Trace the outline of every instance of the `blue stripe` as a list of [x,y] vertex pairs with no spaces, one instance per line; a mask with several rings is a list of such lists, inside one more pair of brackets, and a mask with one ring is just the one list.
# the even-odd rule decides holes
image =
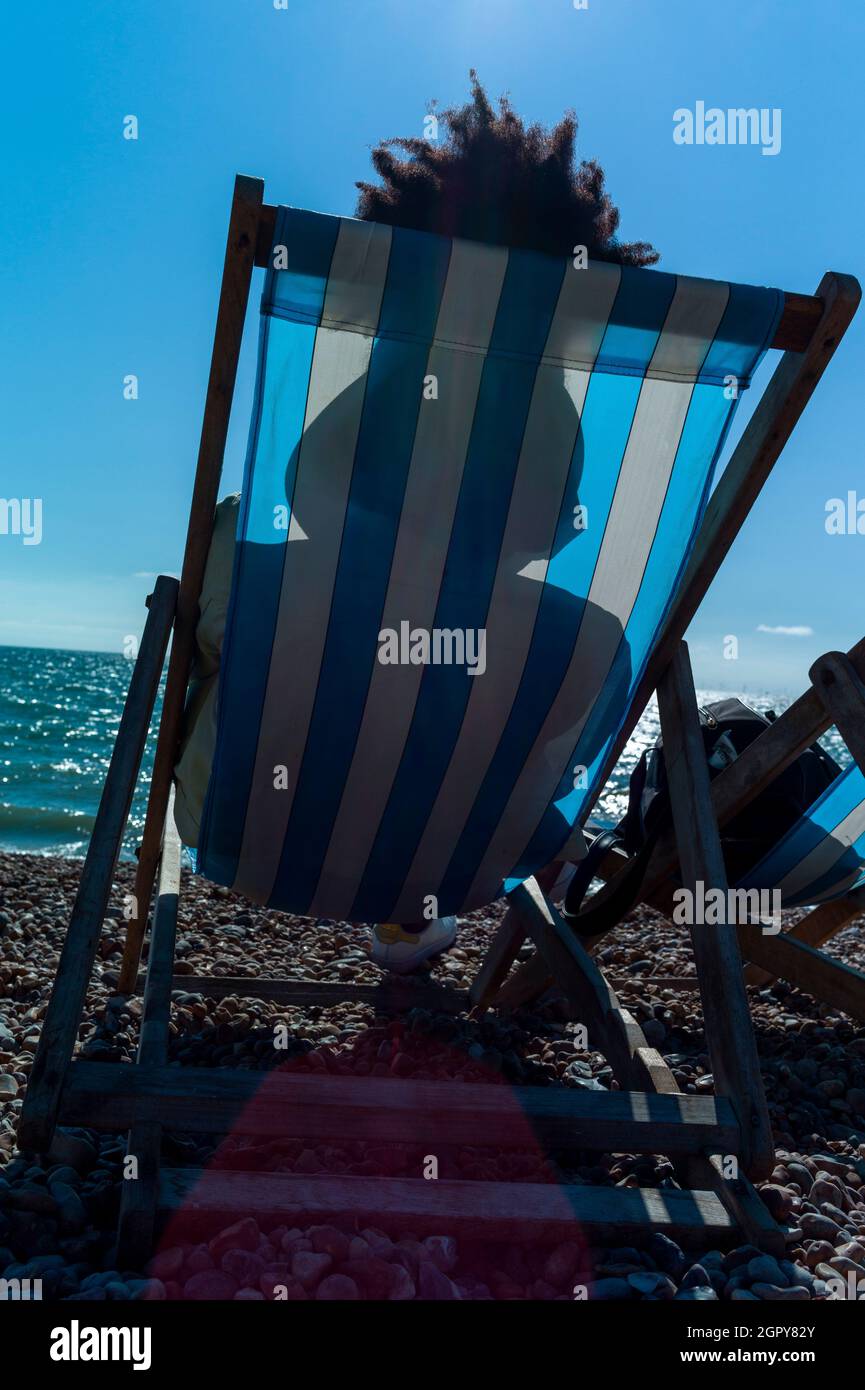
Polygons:
[[[548,335],[563,279],[563,263],[528,253],[511,253],[490,344],[491,354],[485,363],[434,624],[441,629],[479,629],[485,626],[539,359]],[[406,745],[351,914],[355,920],[373,920],[384,897],[395,902],[445,774],[460,730],[473,680],[464,666],[438,665],[425,668]],[[520,340],[527,344],[536,358],[532,364],[496,354],[499,348]]]
[[747,874],[747,887],[775,887],[827,837],[834,832],[840,824],[865,798],[865,778],[856,765],[852,764],[824,790],[820,797],[763,859]]
[[[315,329],[308,325],[295,325],[266,316],[262,319],[258,379],[245,468],[230,600],[220,668],[216,751],[203,815],[199,849],[202,871],[219,884],[234,882],[245,821],[237,809],[248,804],[281,590],[287,531],[274,529],[274,507],[281,504],[291,506],[313,357]],[[304,282],[307,304],[317,303],[320,316],[339,220],[300,214],[278,219],[276,239],[285,238],[298,253],[307,269]],[[264,294],[286,273],[270,271]]]
[[333,250],[338,235],[341,218],[282,206],[278,211],[273,247],[284,246],[286,250],[287,270],[273,270],[273,254],[270,259],[262,299],[261,311],[276,317],[287,317],[299,323],[320,324]]
[[[377,339],[371,357],[327,635],[315,704],[282,854],[272,894],[275,901],[291,899],[299,912],[313,898],[352,759],[378,648],[378,639],[428,363],[427,346]],[[380,322],[434,324],[446,281],[451,242],[442,238],[425,238],[419,247],[417,233],[394,232]]]

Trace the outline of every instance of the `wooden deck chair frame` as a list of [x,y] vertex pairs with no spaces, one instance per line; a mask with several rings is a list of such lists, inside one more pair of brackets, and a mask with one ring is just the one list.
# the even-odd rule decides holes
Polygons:
[[[711,783],[710,795],[717,825],[725,826],[830,726],[836,726],[860,770],[865,774],[865,638],[847,653],[831,652],[820,657],[810,668],[811,687]],[[812,996],[865,1022],[865,974],[818,949],[858,916],[865,915],[865,888],[860,887],[838,899],[818,905],[782,934],[764,933],[757,924],[741,923],[737,926],[746,984],[760,986],[780,976]],[[524,962],[500,989],[501,977],[487,983],[477,1001],[509,1009],[530,1003],[553,981],[540,956]],[[642,900],[669,915],[676,871],[679,860],[675,830],[661,837],[650,860],[640,894]],[[599,890],[597,902],[615,891],[615,881],[627,858],[622,849],[611,849],[597,873],[609,885]],[[656,985],[692,990],[698,987],[697,977],[651,976]],[[607,931],[581,941],[590,954],[607,935]]]
[[[385,1217],[391,1228],[432,1228],[529,1241],[567,1238],[579,1227],[589,1240],[624,1242],[650,1229],[712,1245],[738,1232],[768,1249],[782,1251],[785,1239],[747,1180],[767,1174],[773,1163],[772,1140],[734,927],[721,927],[694,940],[716,1096],[682,1095],[670,1070],[614,995],[596,964],[544,896],[558,869],[553,865],[509,894],[509,908],[471,995],[394,981],[380,987],[286,981],[171,978],[181,873],[179,847],[171,813],[172,781],[252,271],[268,263],[277,209],[264,203],[264,181],[239,175],[235,187],[181,582],[162,577],[157,581],[28,1087],[19,1130],[20,1147],[45,1153],[58,1123],[129,1131],[129,1151],[138,1161],[138,1179],[124,1183],[118,1249],[119,1268],[143,1258],[151,1247],[157,1211],[189,1199],[200,1212],[279,1213],[282,1220],[335,1211],[360,1218]],[[159,1168],[160,1140],[164,1129],[211,1134],[237,1130],[261,1074],[166,1066],[171,988],[325,1004],[337,998],[373,999],[395,1008],[423,1001],[456,1012],[496,991],[527,934],[587,1028],[590,1046],[606,1054],[621,1089],[610,1094],[543,1088],[489,1087],[390,1079],[268,1074],[276,1089],[265,1120],[272,1135],[514,1146],[513,1097],[539,1140],[554,1150],[668,1153],[677,1166],[683,1189],[604,1188],[413,1179],[323,1178],[224,1172],[207,1174]],[[692,679],[682,635],[855,312],[861,290],[853,278],[829,272],[813,297],[788,294],[773,345],[785,352],[710,502],[682,587],[647,667],[610,766],[656,687],[672,766],[677,846],[686,878],[725,887],[723,862],[702,749]],[[133,992],[158,868],[138,1063],[116,1066],[72,1058],[89,980],[168,643],[174,630],[135,886],[136,917],[129,923],[119,990]]]

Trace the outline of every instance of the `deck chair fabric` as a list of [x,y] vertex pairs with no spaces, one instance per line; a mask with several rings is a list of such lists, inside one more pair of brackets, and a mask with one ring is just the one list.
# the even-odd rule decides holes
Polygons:
[[865,884],[865,776],[856,764],[852,764],[828,786],[817,800],[759,863],[755,865],[738,887],[780,890],[783,908],[817,904],[841,897]]
[[708,496],[713,469],[738,401],[775,330],[784,298],[776,291],[542,255],[281,207],[263,297],[258,372],[219,688],[217,741],[197,859],[200,872],[258,902],[299,913],[360,921],[413,921],[488,904],[571,847],[683,569]]

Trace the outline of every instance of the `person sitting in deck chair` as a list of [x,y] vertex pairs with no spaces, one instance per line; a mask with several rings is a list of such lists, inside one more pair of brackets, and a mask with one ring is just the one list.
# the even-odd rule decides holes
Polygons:
[[[447,134],[439,142],[420,138],[386,140],[373,150],[372,162],[383,183],[377,185],[361,182],[356,216],[360,219],[572,258],[579,247],[588,258],[632,266],[653,265],[660,256],[647,242],[621,243],[615,238],[620,216],[604,189],[604,172],[594,160],[575,164],[576,116],[569,111],[551,132],[537,125],[526,127],[503,96],[496,111],[472,70],[472,97],[464,106],[444,111],[436,118]],[[219,667],[230,593],[240,497],[235,493],[218,505],[200,602],[196,657],[187,705],[185,737],[176,770],[175,818],[182,840],[196,847],[216,740],[216,701]],[[448,917],[408,924],[379,924],[373,928],[371,959],[382,968],[405,974],[455,943],[456,918]],[[573,870],[568,864],[553,889],[553,898],[560,901]],[[573,413],[574,406],[563,385],[560,410]]]

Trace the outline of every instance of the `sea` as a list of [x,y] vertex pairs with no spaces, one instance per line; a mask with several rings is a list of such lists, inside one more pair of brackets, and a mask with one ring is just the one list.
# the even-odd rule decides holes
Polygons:
[[[85,854],[114,743],[133,664],[123,655],[0,646],[0,847],[1,851],[80,857]],[[643,716],[598,803],[593,819],[614,823],[625,813],[630,772],[644,749],[653,745],[659,733],[658,709],[653,701]],[[143,827],[162,692],[161,685],[120,857],[132,860]],[[700,705],[735,692],[755,709],[783,711],[789,699],[767,692],[698,691]],[[821,741],[843,766],[850,761],[849,753],[833,729]]]

